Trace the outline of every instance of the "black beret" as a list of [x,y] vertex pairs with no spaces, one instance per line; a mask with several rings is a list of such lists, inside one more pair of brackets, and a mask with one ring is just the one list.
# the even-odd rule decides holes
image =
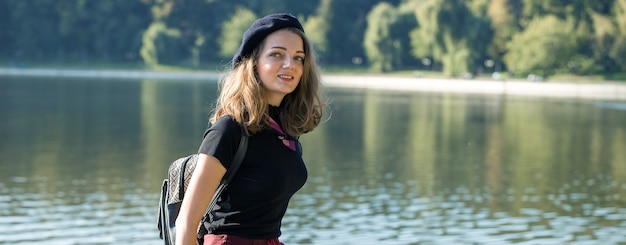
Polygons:
[[232,68],[234,69],[243,58],[251,54],[255,47],[266,37],[273,32],[284,28],[291,27],[296,28],[304,32],[304,30],[297,18],[290,14],[280,13],[274,13],[276,14],[271,14],[258,19],[244,32],[241,44],[239,48],[233,57],[232,62]]

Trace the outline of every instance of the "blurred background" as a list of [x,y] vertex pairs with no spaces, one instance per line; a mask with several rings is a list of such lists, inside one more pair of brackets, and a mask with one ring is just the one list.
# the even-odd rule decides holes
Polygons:
[[452,77],[489,75],[495,72],[506,72],[501,76],[526,78],[531,74],[545,78],[559,74],[592,76],[592,80],[624,80],[626,69],[626,0],[546,0],[394,0],[390,1],[370,0],[349,1],[345,0],[319,0],[297,1],[275,0],[258,1],[254,0],[118,0],[100,1],[78,0],[46,0],[36,1],[2,0],[0,6],[0,64],[18,67],[40,65],[83,65],[124,64],[131,67],[156,66],[223,68],[237,48],[244,30],[258,17],[274,12],[289,12],[299,17],[315,46],[322,64],[329,70],[362,69],[378,72],[419,71],[427,76],[432,71]]
[[[273,12],[289,12],[299,17],[314,43],[323,72],[329,102],[324,123],[301,139],[309,175],[306,185],[294,196],[283,222],[281,241],[293,244],[626,244],[626,87],[626,0],[569,1],[561,0],[398,0],[394,1],[346,0],[293,1],[281,0],[0,0],[0,244],[162,244],[156,228],[160,187],[171,161],[197,151],[217,94],[219,73],[227,69],[244,31],[257,18]],[[394,89],[368,88],[364,82],[396,86],[399,79],[406,82]],[[434,91],[414,91],[412,82],[422,87],[439,87]],[[505,93],[493,88],[508,87]]]

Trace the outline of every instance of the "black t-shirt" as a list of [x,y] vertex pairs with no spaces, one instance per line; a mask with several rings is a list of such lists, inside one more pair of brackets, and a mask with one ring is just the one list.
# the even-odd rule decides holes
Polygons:
[[[280,227],[290,199],[304,184],[307,178],[307,171],[301,156],[301,147],[294,151],[286,147],[279,137],[280,133],[275,130],[268,128],[249,137],[247,151],[240,167],[229,184],[218,200],[214,210],[210,211],[208,231],[214,234],[229,234],[246,238],[261,239],[275,238],[281,235]],[[216,157],[224,167],[229,169],[240,141],[242,132],[239,124],[230,117],[223,117],[215,122],[209,130],[200,147],[199,152]],[[270,108],[270,114],[275,115],[276,108]],[[271,116],[276,120],[276,116]]]

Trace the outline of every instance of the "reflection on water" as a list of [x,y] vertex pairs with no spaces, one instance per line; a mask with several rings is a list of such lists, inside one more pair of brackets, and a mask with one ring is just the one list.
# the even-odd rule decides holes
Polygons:
[[[626,219],[626,111],[614,102],[432,93],[409,93],[330,88],[333,116],[319,128],[301,139],[311,179],[294,198],[284,220],[282,241],[291,244],[625,244]],[[29,79],[1,77],[0,85],[0,244],[161,244],[156,229],[156,211],[161,183],[170,160],[197,150],[217,85],[211,82]]]

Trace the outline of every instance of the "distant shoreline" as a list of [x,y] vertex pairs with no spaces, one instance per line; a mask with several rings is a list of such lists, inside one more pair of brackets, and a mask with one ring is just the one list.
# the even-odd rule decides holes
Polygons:
[[[547,97],[570,98],[609,100],[626,100],[626,84],[610,82],[594,83],[541,82],[513,81],[501,81],[474,79],[469,80],[457,79],[410,77],[375,75],[322,75],[322,81],[325,86],[332,87],[363,88],[402,91],[448,92],[461,93],[494,94],[502,94]],[[217,81],[222,74],[215,72],[189,71],[180,72],[176,71],[169,72],[159,71],[123,70],[77,69],[16,68],[0,68],[0,76],[60,77],[89,78],[108,78],[174,80],[198,80]]]
[[171,80],[176,79],[199,80],[215,80],[219,79],[220,75],[219,73],[188,71],[171,71],[173,72],[157,71],[129,70],[99,69],[62,69],[40,68],[0,68],[0,76],[19,76],[42,77],[63,77],[86,78],[105,78],[128,79],[158,79]]

